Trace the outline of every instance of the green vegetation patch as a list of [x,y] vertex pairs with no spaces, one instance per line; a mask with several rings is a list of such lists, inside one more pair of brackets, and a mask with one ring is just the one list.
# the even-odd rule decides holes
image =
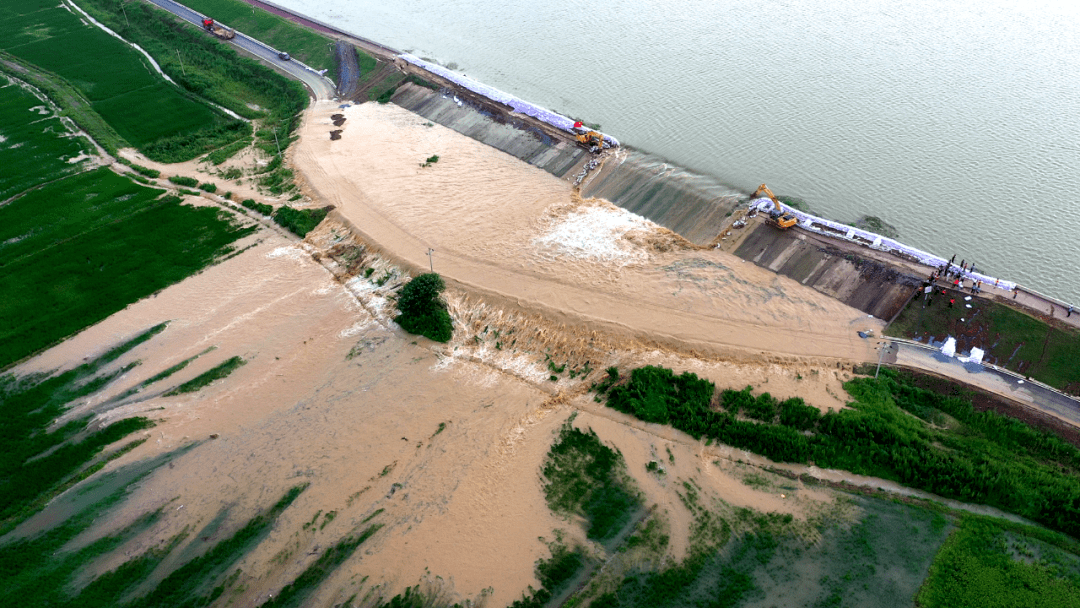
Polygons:
[[252,199],[246,199],[241,201],[241,205],[247,208],[257,212],[263,215],[269,216],[273,214],[274,209],[270,204],[258,203]]
[[199,183],[198,179],[192,177],[179,175],[178,175],[168,177],[168,181],[179,186],[190,187],[197,187]]
[[93,25],[85,22],[63,5],[45,0],[29,0],[0,8],[0,48],[23,60],[61,77],[73,86],[121,137],[157,160],[168,161],[186,160],[195,156],[203,138],[219,140],[234,131],[250,133],[250,126],[228,118],[162,78],[137,51]]
[[218,379],[225,378],[238,368],[247,363],[242,357],[234,356],[190,380],[165,393],[164,396],[173,396],[188,393],[195,392]]
[[421,335],[438,342],[447,342],[452,336],[452,321],[444,303],[441,298],[441,294],[445,287],[443,280],[437,273],[425,273],[414,278],[401,289],[396,306],[401,313],[394,320],[407,332]]
[[0,454],[0,536],[38,510],[106,446],[136,431],[152,425],[145,418],[129,418],[100,429],[88,429],[89,417],[73,420],[50,431],[49,429],[72,401],[95,393],[129,368],[123,368],[105,373],[103,368],[165,329],[164,323],[145,331],[74,369],[58,374],[43,374],[20,377],[9,374],[0,376],[0,433],[5,447]]
[[3,169],[0,173],[0,202],[34,186],[85,170],[84,163],[71,163],[70,160],[90,151],[90,144],[85,138],[68,136],[70,131],[62,122],[60,117],[38,98],[0,73],[0,165]]
[[1047,532],[978,516],[965,515],[960,518],[959,526],[936,557],[924,586],[918,596],[918,605],[927,608],[978,608],[1023,606],[1027,608],[1067,608],[1080,606],[1080,548],[1073,539],[1047,538]]
[[0,265],[0,321],[0,369],[50,345],[156,291],[184,279],[231,252],[233,242],[258,228],[235,225],[232,214],[214,207],[187,207],[174,197],[151,200],[161,191],[142,187],[104,168],[50,184],[0,208],[0,243],[21,237],[20,241],[5,245]]
[[220,165],[224,162],[249,146],[250,142],[246,140],[240,140],[216,150],[207,155],[206,160],[215,165]]
[[[811,424],[812,415],[780,418],[789,425],[746,421],[711,407],[712,384],[688,373],[678,377],[664,368],[648,367],[634,370],[628,383],[608,390],[608,405],[647,421],[671,425],[699,439],[705,437],[766,456],[774,461],[806,463],[812,460],[819,466],[884,478],[950,498],[998,507],[1074,536],[1080,533],[1080,451],[1060,439],[990,412],[974,413],[970,401],[940,395],[914,386],[890,370],[883,370],[880,378],[858,378],[844,384],[853,399],[850,409],[824,414]],[[952,430],[935,429],[904,410],[919,414],[934,410],[944,412],[962,422],[962,427]],[[724,406],[736,409],[727,398],[747,399],[748,391],[725,393]]]
[[621,532],[641,505],[632,481],[626,472],[621,454],[602,443],[593,431],[584,432],[572,427],[572,421],[568,421],[561,429],[556,441],[550,449],[542,470],[545,480],[544,491],[547,502],[552,511],[569,515],[581,515],[587,520],[587,537],[600,541],[611,539]]
[[[965,301],[966,292],[950,291],[948,296],[937,296],[929,307],[924,307],[922,298],[911,301],[888,328],[889,335],[926,341],[930,339],[941,341],[950,336],[957,338],[957,351],[978,347],[985,351],[984,361],[1015,371],[1067,392],[1080,393],[1080,365],[1075,364],[1080,358],[1080,331],[1051,326],[1044,321],[1013,309],[1006,305],[979,298]],[[946,306],[949,298],[957,300],[953,308]]]
[[275,222],[300,237],[304,237],[320,223],[330,211],[331,207],[316,209],[296,209],[286,206],[282,206],[272,213]]

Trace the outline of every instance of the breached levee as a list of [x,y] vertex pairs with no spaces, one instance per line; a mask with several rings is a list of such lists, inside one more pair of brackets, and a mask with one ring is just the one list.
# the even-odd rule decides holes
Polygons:
[[[708,245],[716,238],[725,219],[745,195],[710,177],[694,173],[637,150],[621,147],[616,153],[608,152],[600,159],[600,165],[580,183],[583,198],[602,198],[671,230],[697,245]],[[442,93],[407,83],[392,97],[392,102],[427,119],[488,145],[559,177],[575,182],[582,176],[587,164],[597,158],[571,139],[538,128],[529,119],[514,114],[511,109],[467,91]]]
[[586,162],[590,152],[568,141],[561,141],[520,119],[516,119],[472,97],[465,98],[455,95],[446,95],[406,82],[391,99],[393,103],[425,118],[499,150],[544,170],[558,177],[563,177]]
[[630,148],[619,151],[615,157],[608,159],[596,175],[591,175],[582,183],[581,192],[584,198],[602,198],[671,230],[695,244],[703,246],[711,244],[717,237],[725,221],[745,195],[711,177],[695,173],[648,154]]

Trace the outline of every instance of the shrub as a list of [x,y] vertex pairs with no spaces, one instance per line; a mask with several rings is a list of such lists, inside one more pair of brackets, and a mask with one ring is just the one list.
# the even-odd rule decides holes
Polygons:
[[437,342],[448,342],[452,334],[452,321],[439,295],[446,288],[442,279],[437,273],[424,273],[411,280],[401,291],[396,307],[402,313],[394,320],[410,333],[422,335]]
[[277,209],[273,214],[274,221],[298,236],[303,237],[317,226],[326,216],[332,207],[328,207],[320,209],[306,209],[300,210],[282,206]]
[[801,430],[808,430],[813,428],[817,423],[821,416],[820,411],[811,406],[807,406],[802,398],[795,397],[787,399],[780,404],[779,420],[780,424]]
[[198,186],[201,190],[210,193],[215,193],[217,189],[216,184],[210,183],[203,183]]
[[189,187],[194,187],[198,186],[199,182],[197,179],[185,176],[176,175],[178,176],[172,176],[167,179],[172,183],[180,186]]
[[247,208],[267,216],[271,216],[273,213],[273,208],[270,204],[258,203],[252,199],[246,199],[241,201],[241,205]]
[[765,422],[772,422],[776,416],[777,407],[778,405],[777,400],[768,393],[763,394],[749,402],[744,409],[745,416]]

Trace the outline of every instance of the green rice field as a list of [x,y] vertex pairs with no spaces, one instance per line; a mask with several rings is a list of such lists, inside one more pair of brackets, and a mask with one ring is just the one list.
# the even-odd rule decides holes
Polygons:
[[195,208],[181,204],[175,197],[158,198],[162,191],[140,186],[103,168],[49,184],[0,208],[0,291],[6,295],[0,302],[0,369],[53,344],[156,291],[184,279],[232,250],[229,244],[256,229],[237,226],[228,212],[214,207]]
[[4,169],[0,173],[0,202],[5,200],[31,187],[84,170],[84,164],[80,162],[68,162],[91,149],[86,138],[70,137],[70,131],[46,103],[0,73],[0,164]]
[[63,78],[82,94],[93,109],[104,118],[117,133],[133,146],[143,149],[162,139],[189,136],[196,133],[219,131],[234,122],[164,79],[155,71],[145,57],[126,44],[93,25],[85,23],[74,13],[59,3],[47,0],[26,0],[0,4],[0,48],[18,58]]

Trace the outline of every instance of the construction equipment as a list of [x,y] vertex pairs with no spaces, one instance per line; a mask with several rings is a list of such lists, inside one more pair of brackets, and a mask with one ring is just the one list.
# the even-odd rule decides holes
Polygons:
[[206,17],[202,21],[204,29],[219,38],[225,40],[233,39],[235,36],[235,31],[231,29],[218,24],[211,18]]
[[579,142],[590,148],[592,152],[597,153],[603,150],[604,146],[604,139],[602,134],[594,130],[591,130],[586,132],[576,134],[575,137]]
[[774,204],[774,209],[770,210],[768,218],[765,220],[767,224],[774,226],[782,230],[787,230],[797,224],[797,219],[793,214],[784,211],[778,199],[768,187],[763,183],[759,187],[752,195],[751,200],[759,198],[759,196],[764,195],[771,199]]

